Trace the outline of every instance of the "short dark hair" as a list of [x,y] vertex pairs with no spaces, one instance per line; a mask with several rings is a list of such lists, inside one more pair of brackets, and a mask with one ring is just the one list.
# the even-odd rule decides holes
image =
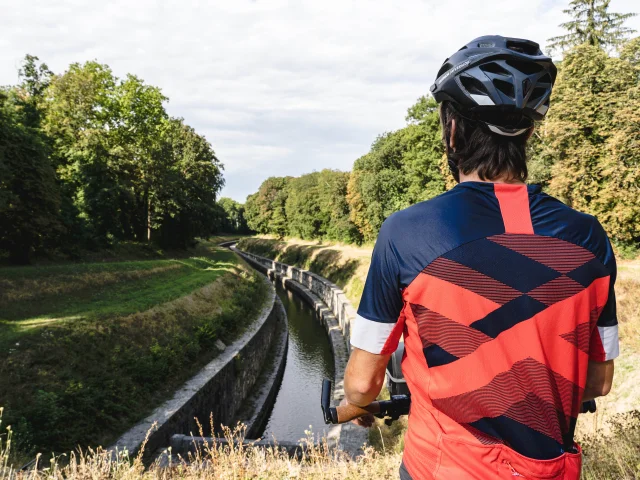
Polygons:
[[[497,134],[490,131],[483,125],[461,115],[450,101],[443,101],[440,107],[440,116],[442,127],[443,140],[452,172],[458,182],[459,174],[458,170],[467,175],[475,171],[482,180],[491,181],[505,175],[510,180],[525,181],[528,175],[528,171],[526,163],[526,145],[529,136],[526,132],[520,135],[511,137]],[[451,136],[451,129],[452,119],[456,122],[455,141],[456,152],[449,148],[448,140]]]

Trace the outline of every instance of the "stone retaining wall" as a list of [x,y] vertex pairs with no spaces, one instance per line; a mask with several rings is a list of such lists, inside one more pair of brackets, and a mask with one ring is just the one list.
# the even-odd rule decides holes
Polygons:
[[[338,404],[344,396],[343,380],[350,349],[349,339],[351,322],[355,319],[356,311],[339,287],[326,279],[314,273],[247,252],[239,250],[232,245],[227,245],[255,268],[271,277],[280,281],[287,288],[293,291],[314,308],[316,313],[327,330],[334,358],[335,374],[333,385],[333,399],[334,405]],[[328,439],[344,450],[354,455],[361,454],[363,445],[367,439],[367,430],[349,423],[330,427]],[[318,409],[320,402],[318,398]]]
[[[194,417],[198,418],[205,428],[209,425],[209,416],[212,412],[216,425],[231,423],[245,399],[251,391],[262,370],[270,346],[277,333],[278,322],[286,322],[286,316],[273,287],[269,284],[267,299],[264,307],[256,320],[239,339],[225,348],[222,352],[176,392],[173,397],[158,408],[144,420],[124,434],[110,449],[120,451],[127,450],[130,455],[135,455],[140,448],[148,432],[151,432],[145,450],[145,457],[149,457],[159,448],[168,446],[172,435],[180,433],[198,435],[198,429]],[[157,428],[152,427],[157,422]],[[262,280],[269,283],[267,279]]]

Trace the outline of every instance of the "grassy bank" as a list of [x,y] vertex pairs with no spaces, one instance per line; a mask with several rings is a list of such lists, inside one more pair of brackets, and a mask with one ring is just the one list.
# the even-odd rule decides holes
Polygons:
[[359,247],[351,245],[337,244],[323,244],[316,242],[297,240],[282,241],[269,238],[253,237],[241,239],[237,244],[240,249],[285,263],[309,270],[328,279],[342,288],[352,304],[357,308],[363,290],[372,251],[372,247]]
[[[616,361],[616,372],[611,394],[598,400],[598,410],[596,414],[588,414],[580,417],[577,435],[585,450],[584,477],[590,479],[615,479],[640,478],[640,384],[640,260],[624,260],[619,262],[617,288],[618,316],[620,327],[621,355]],[[283,241],[267,238],[249,238],[239,241],[239,248],[261,255],[310,270],[329,279],[344,288],[351,302],[357,306],[367,274],[372,248],[316,243],[292,239]],[[403,449],[403,435],[407,422],[402,420],[387,428],[380,420],[370,431],[369,440],[377,451],[383,451],[395,455]],[[381,398],[389,394],[383,391]]]
[[0,403],[4,408],[4,424],[11,424],[15,433],[15,452],[69,451],[79,445],[107,445],[169,396],[180,385],[217,354],[214,341],[232,342],[258,314],[267,289],[253,271],[230,252],[204,241],[193,250],[174,256],[152,252],[143,260],[58,264],[0,269]]

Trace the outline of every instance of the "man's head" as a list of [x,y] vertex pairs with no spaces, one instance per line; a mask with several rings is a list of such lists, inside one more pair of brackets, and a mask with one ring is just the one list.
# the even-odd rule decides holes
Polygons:
[[451,169],[455,178],[459,181],[459,172],[466,174],[474,172],[483,180],[493,180],[500,178],[524,181],[527,175],[525,148],[527,140],[533,131],[534,121],[542,120],[548,111],[550,94],[556,75],[556,68],[550,58],[543,55],[537,43],[526,40],[493,36],[487,36],[476,39],[463,47],[444,62],[431,89],[433,96],[441,105],[441,119],[443,127],[443,136]]

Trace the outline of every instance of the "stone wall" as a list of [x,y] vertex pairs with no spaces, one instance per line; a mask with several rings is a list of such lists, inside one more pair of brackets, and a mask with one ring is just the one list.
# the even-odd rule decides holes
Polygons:
[[[269,283],[268,295],[265,305],[258,318],[239,339],[224,349],[220,354],[178,390],[173,397],[158,408],[144,420],[127,432],[111,447],[112,451],[125,449],[132,455],[138,452],[148,432],[151,432],[145,450],[145,457],[152,454],[159,448],[169,446],[172,435],[181,433],[199,435],[198,428],[193,417],[197,417],[206,429],[209,424],[209,415],[212,414],[216,425],[231,423],[245,399],[251,391],[262,370],[269,348],[279,329],[278,324],[286,321],[285,313],[275,293],[275,289]],[[157,422],[157,429],[152,427]]]
[[[252,266],[270,277],[279,281],[288,289],[293,291],[314,308],[316,313],[327,331],[334,358],[335,375],[333,385],[333,402],[336,406],[344,397],[343,380],[350,349],[349,339],[351,322],[355,319],[356,311],[339,287],[326,279],[314,273],[247,252],[241,251],[231,245],[227,245],[234,251],[241,256]],[[354,455],[362,453],[362,446],[367,440],[367,430],[349,423],[341,425],[332,426],[329,431],[329,441],[337,445],[342,449]]]
[[[350,327],[352,322],[356,316],[356,310],[348,300],[345,293],[337,285],[322,277],[312,272],[256,255],[233,248],[233,250],[242,255],[246,260],[250,260],[252,264],[264,273],[275,272],[295,281],[299,284],[307,288],[315,295],[320,298],[325,305],[330,308],[337,320],[340,329],[344,338],[348,340],[350,337]],[[350,349],[349,341],[346,348]]]

